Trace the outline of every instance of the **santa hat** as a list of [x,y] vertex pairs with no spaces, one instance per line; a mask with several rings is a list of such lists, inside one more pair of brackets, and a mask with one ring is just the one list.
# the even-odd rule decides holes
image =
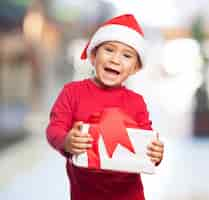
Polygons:
[[142,29],[138,23],[133,15],[129,14],[125,14],[125,15],[118,16],[107,21],[99,27],[85,47],[81,55],[81,59],[85,59],[90,58],[91,51],[96,47],[102,43],[104,42],[111,41],[116,41],[124,43],[130,46],[135,49],[139,56],[143,66],[144,62],[145,54],[145,45],[144,34]]

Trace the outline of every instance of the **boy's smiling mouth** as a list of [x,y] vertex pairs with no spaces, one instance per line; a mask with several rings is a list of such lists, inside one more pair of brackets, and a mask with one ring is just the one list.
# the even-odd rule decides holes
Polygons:
[[112,74],[119,75],[120,73],[121,72],[117,70],[109,67],[105,67],[104,70],[105,71]]

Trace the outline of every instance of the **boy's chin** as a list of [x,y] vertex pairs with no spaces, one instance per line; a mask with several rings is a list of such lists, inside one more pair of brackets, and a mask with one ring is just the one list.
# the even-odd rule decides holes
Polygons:
[[107,88],[114,88],[122,86],[121,85],[121,83],[115,83],[107,82],[105,83],[106,82],[102,83],[103,86]]
[[95,78],[95,82],[101,87],[108,88],[114,88],[119,87],[123,84],[122,83],[118,83],[113,81],[104,81],[96,79]]

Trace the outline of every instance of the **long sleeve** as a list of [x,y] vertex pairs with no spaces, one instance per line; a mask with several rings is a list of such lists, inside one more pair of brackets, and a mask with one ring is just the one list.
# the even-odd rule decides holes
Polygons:
[[54,104],[50,113],[50,120],[47,128],[46,131],[47,138],[49,143],[57,150],[65,156],[69,156],[64,150],[64,144],[65,138],[67,135],[72,125],[72,117],[73,119],[72,112],[72,100],[70,97],[70,93],[67,88],[64,87],[59,95],[56,100]]
[[142,96],[141,99],[139,106],[138,104],[140,112],[137,113],[137,119],[139,123],[140,127],[141,128],[147,130],[152,130],[152,123],[149,118],[149,112],[148,112],[146,104]]

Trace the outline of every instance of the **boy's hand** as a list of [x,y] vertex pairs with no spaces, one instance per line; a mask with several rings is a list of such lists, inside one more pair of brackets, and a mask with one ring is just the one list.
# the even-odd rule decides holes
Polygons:
[[93,139],[88,133],[83,133],[81,132],[82,122],[75,122],[72,129],[69,132],[65,140],[64,147],[66,152],[68,152],[72,154],[79,154],[85,152],[87,149],[92,147],[91,141],[92,143]]
[[156,139],[155,139],[148,145],[147,150],[148,148],[147,154],[150,158],[151,160],[155,165],[155,166],[159,165],[163,158],[164,149],[164,145],[159,139],[159,135],[157,132],[157,136]]

